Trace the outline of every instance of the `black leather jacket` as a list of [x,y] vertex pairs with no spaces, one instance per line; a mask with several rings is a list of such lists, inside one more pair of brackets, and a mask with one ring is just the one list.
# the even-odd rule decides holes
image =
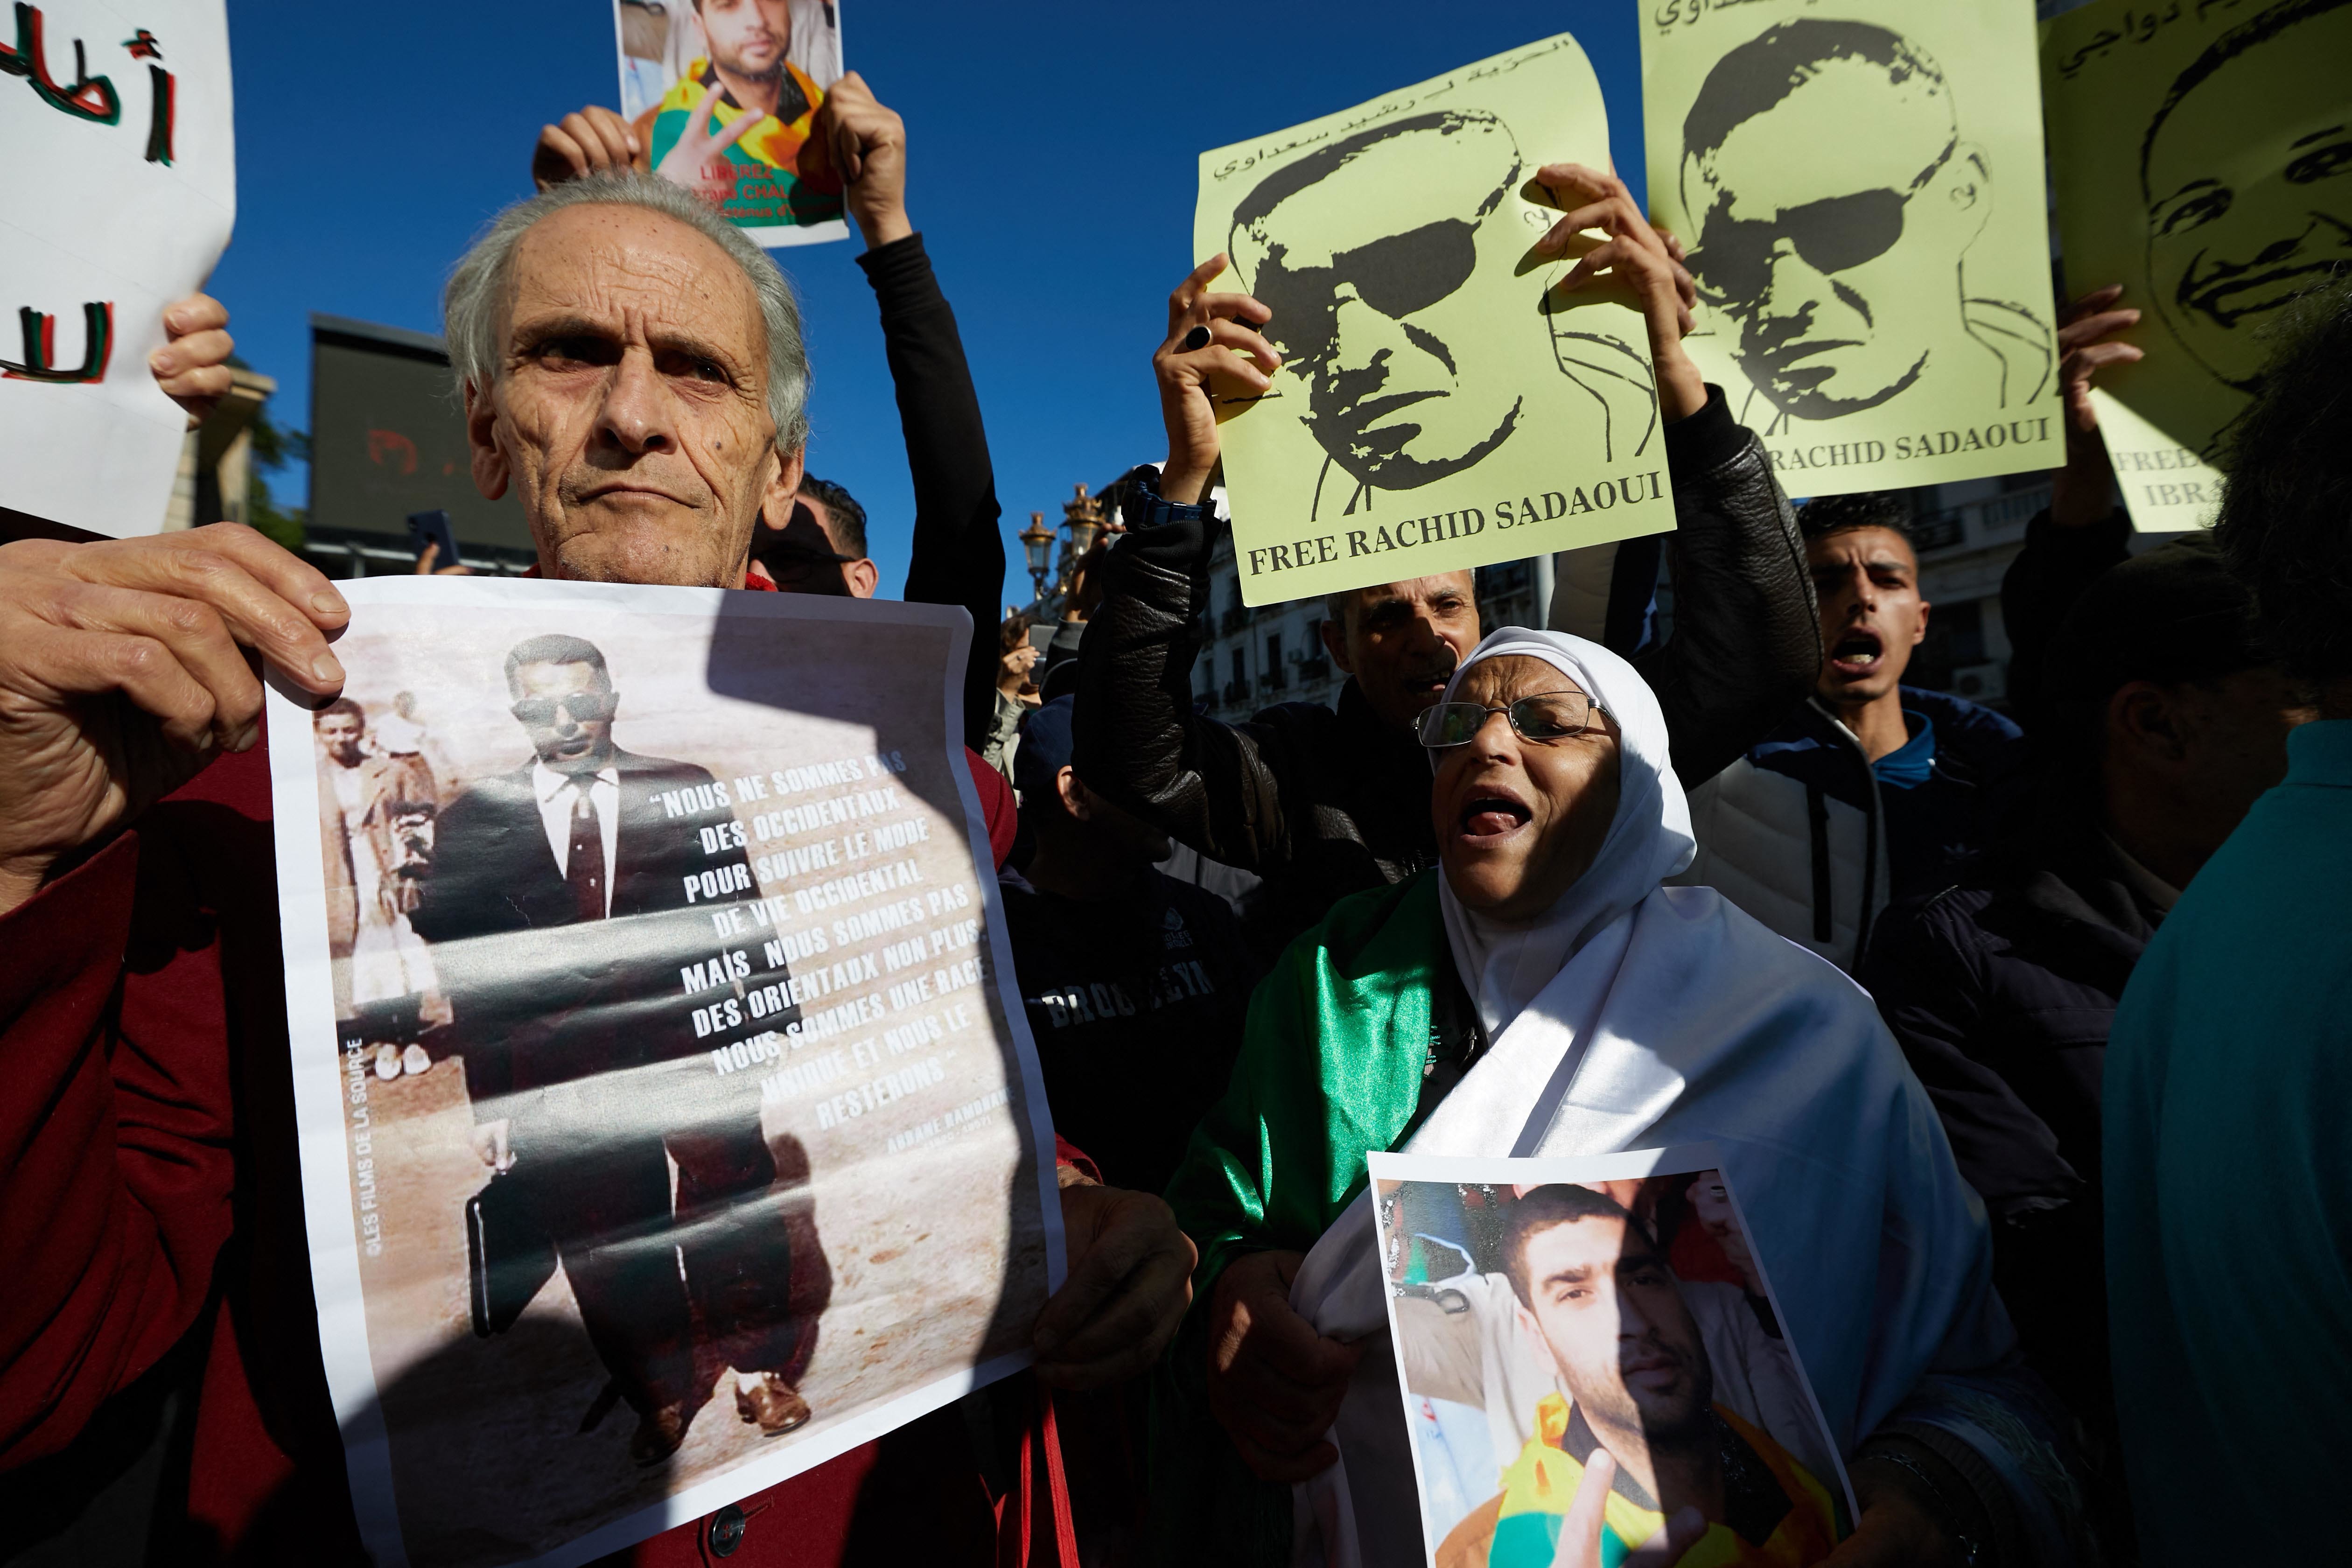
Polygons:
[[[1177,521],[1129,535],[1108,558],[1105,598],[1090,621],[1080,658],[1075,769],[1091,786],[1209,858],[1265,878],[1245,917],[1255,944],[1269,954],[1318,921],[1339,897],[1401,879],[1435,861],[1427,754],[1410,734],[1385,727],[1352,680],[1335,709],[1298,702],[1270,708],[1243,725],[1227,725],[1192,713],[1192,672],[1202,643],[1211,538],[1206,525]],[[1714,774],[1774,727],[1812,689],[1821,667],[1818,616],[1796,522],[1759,440],[1732,419],[1719,388],[1702,411],[1664,428],[1679,529],[1673,538],[1675,598],[1673,636],[1633,659],[1664,710],[1676,771],[1686,788]]]

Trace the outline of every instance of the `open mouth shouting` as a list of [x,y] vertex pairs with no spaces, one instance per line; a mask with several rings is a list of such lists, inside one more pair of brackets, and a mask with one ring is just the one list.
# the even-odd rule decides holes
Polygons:
[[1457,824],[1460,834],[1480,847],[1490,847],[1524,828],[1532,818],[1531,807],[1510,792],[1483,789],[1474,792],[1462,807]]
[[1831,649],[1829,661],[1832,670],[1847,680],[1866,678],[1879,668],[1885,652],[1884,640],[1880,634],[1869,627],[1853,627],[1843,633]]

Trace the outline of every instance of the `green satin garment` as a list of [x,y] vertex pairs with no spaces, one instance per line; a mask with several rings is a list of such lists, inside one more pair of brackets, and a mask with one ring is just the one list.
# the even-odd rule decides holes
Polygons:
[[1217,1277],[1235,1258],[1255,1250],[1307,1251],[1366,1184],[1368,1152],[1390,1149],[1412,1123],[1421,1093],[1440,964],[1450,963],[1433,871],[1398,885],[1349,897],[1287,950],[1254,995],[1242,1049],[1228,1092],[1204,1119],[1166,1196],[1201,1251],[1193,1308],[1153,1382],[1150,1518],[1143,1553],[1150,1563],[1287,1564],[1290,1551],[1291,1489],[1258,1481],[1245,1468],[1205,1402],[1206,1312]]

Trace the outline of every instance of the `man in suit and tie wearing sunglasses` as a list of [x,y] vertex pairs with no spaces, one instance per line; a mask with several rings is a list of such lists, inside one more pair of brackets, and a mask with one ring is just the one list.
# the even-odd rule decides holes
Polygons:
[[1685,120],[1680,195],[1696,230],[1688,263],[1703,300],[1725,315],[1739,368],[1782,419],[1755,421],[1769,436],[1792,417],[1823,421],[1877,408],[1921,384],[1972,383],[1988,406],[2021,405],[2045,384],[2052,367],[2050,329],[2021,305],[1969,293],[1963,258],[1992,214],[1992,172],[1984,150],[1964,140],[1950,88],[1937,63],[1908,39],[1869,23],[1804,17],[1776,25],[1721,57],[1708,75]]
[[[807,1300],[797,1321],[789,1309],[796,1260],[805,1298],[824,1272],[812,1226],[795,1232],[756,1106],[711,1080],[700,1030],[679,978],[718,947],[701,904],[727,905],[755,889],[725,787],[702,767],[624,751],[613,736],[620,700],[600,648],[578,637],[548,633],[516,645],[504,662],[511,709],[534,753],[520,768],[476,783],[442,815],[434,867],[413,924],[428,942],[457,1019],[479,1157],[516,1187],[517,1208],[560,1254],[593,1344],[641,1422],[631,1452],[643,1464],[675,1450],[718,1364],[735,1367],[738,1415],[772,1433],[804,1424],[811,1412],[793,1387],[814,1325]],[[706,1363],[696,1366],[698,1315]]]

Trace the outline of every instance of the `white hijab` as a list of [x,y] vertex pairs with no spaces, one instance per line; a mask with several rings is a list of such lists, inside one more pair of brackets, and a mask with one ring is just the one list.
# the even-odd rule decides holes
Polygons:
[[[1540,658],[1574,679],[1615,719],[1622,733],[1620,805],[1594,866],[1538,921],[1509,927],[1469,912],[1442,888],[1444,925],[1463,977],[1490,1030],[1490,1047],[1403,1147],[1410,1152],[1445,1155],[1584,1155],[1714,1142],[1790,1321],[1791,1337],[1842,1454],[1880,1426],[1927,1373],[1986,1369],[2007,1353],[2014,1336],[1990,1285],[1990,1250],[1982,1205],[1957,1173],[1939,1121],[1868,996],[1830,963],[1772,933],[1706,888],[1661,888],[1691,857],[1691,829],[1654,695],[1624,660],[1573,636],[1511,628],[1486,638],[1462,668],[1510,652]],[[1360,1195],[1317,1243],[1293,1281],[1291,1304],[1327,1336],[1380,1341],[1361,1361],[1330,1435],[1340,1460],[1295,1491],[1294,1561],[1339,1568],[1424,1568],[1415,1473],[1387,1325],[1384,1280],[1368,1198]]]
[[[1502,922],[1465,908],[1441,877],[1440,896],[1445,928],[1457,967],[1491,1039],[1495,1039],[1592,936],[1636,907],[1666,879],[1690,865],[1696,848],[1685,796],[1670,763],[1665,721],[1652,689],[1628,662],[1601,646],[1564,633],[1507,627],[1486,637],[1455,670],[1441,700],[1454,701],[1470,669],[1493,658],[1516,656],[1537,658],[1567,677],[1616,723],[1619,732],[1619,805],[1594,862],[1548,911],[1524,926]],[[1432,752],[1433,769],[1444,754]]]

